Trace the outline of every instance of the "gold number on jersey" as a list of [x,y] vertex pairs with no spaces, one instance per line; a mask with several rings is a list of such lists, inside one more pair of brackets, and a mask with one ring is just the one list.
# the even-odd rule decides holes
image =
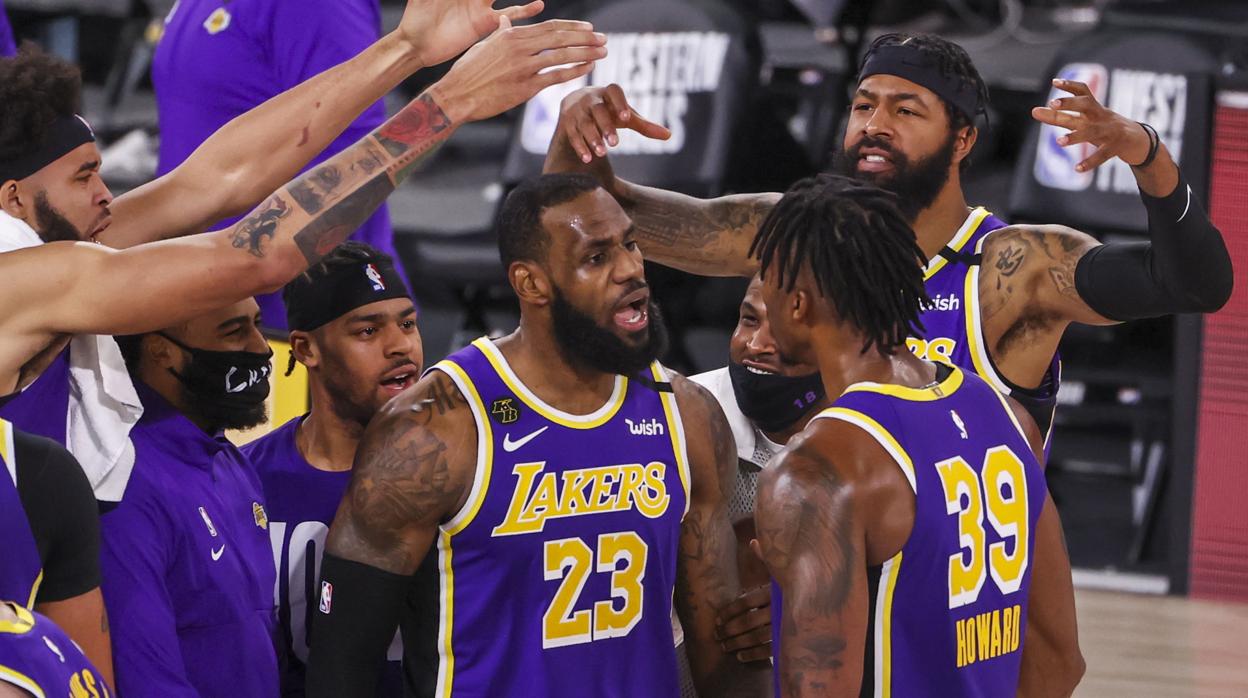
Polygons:
[[70,698],[109,698],[109,692],[103,683],[98,682],[90,669],[83,669],[72,676],[70,680]]
[[[1008,446],[998,446],[987,450],[981,474],[977,475],[964,459],[957,457],[936,463],[936,468],[943,486],[948,514],[957,515],[961,549],[949,561],[949,608],[953,609],[976,602],[989,571],[1002,594],[1013,593],[1020,588],[1027,565],[1027,542],[1029,538],[1029,512],[1024,464]],[[984,512],[999,537],[1013,540],[993,543],[985,549]]]
[[[549,581],[563,579],[543,617],[543,648],[552,648],[627,635],[642,617],[644,596],[643,582],[648,552],[648,545],[634,531],[599,535],[597,542],[598,564],[594,566],[594,553],[581,538],[570,538],[548,541],[544,545],[544,578]],[[588,579],[592,568],[600,573],[611,573],[611,599],[597,601],[591,609],[572,612]],[[623,602],[620,608],[616,608],[616,598]],[[617,568],[620,561],[626,562],[623,568]]]

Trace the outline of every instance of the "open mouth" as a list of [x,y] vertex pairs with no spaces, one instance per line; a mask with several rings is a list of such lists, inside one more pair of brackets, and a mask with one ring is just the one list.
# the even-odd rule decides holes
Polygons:
[[865,149],[860,154],[857,166],[859,171],[865,171],[874,172],[883,171],[892,168],[892,160],[885,151],[878,149],[873,148],[869,149]]
[[380,382],[381,386],[388,391],[396,393],[402,391],[414,383],[418,375],[418,371],[413,365],[408,365],[393,370],[387,373]]
[[758,375],[778,375],[779,371],[770,368],[760,363],[748,360],[744,360],[742,363],[745,369],[751,373]]
[[648,324],[649,289],[641,289],[625,297],[614,313],[613,319],[616,325],[628,332],[636,332],[646,328]]

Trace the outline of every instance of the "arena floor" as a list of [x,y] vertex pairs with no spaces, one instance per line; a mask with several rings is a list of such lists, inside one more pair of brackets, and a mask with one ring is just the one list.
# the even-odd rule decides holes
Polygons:
[[1248,605],[1202,601],[1183,598],[1085,590],[1076,591],[1081,645],[1087,664],[1087,673],[1075,695],[1084,698],[1124,697],[1141,698],[1227,698],[1248,696]]

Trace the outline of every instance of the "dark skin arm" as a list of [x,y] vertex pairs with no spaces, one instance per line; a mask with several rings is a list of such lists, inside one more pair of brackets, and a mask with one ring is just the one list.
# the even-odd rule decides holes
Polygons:
[[723,650],[717,637],[717,616],[739,592],[735,539],[727,508],[727,498],[734,486],[737,468],[735,443],[729,425],[714,397],[706,389],[678,375],[672,382],[686,432],[691,482],[690,508],[683,521],[679,550],[675,599],[677,612],[685,632],[686,646],[694,679],[699,695],[711,698],[722,696],[756,697],[769,695],[770,668],[764,664],[742,665]]
[[688,272],[706,276],[751,276],[757,272],[757,261],[749,256],[748,251],[759,226],[769,210],[781,196],[777,193],[737,194],[707,200],[635,184],[616,178],[606,155],[606,144],[617,144],[617,129],[632,129],[648,137],[666,139],[669,135],[666,129],[640,116],[628,103],[619,85],[578,89],[562,101],[560,118],[545,161],[544,172],[583,172],[595,176],[623,207],[635,224],[637,239],[647,259]]
[[425,557],[436,536],[438,525],[463,505],[471,486],[476,456],[476,428],[466,401],[445,373],[434,371],[387,405],[369,425],[356,456],[351,482],[335,517],[326,542],[326,553],[396,574],[412,575]]
[[827,451],[802,434],[760,478],[756,514],[760,554],[784,595],[781,623],[781,644],[775,665],[782,697],[857,695],[861,684],[869,603],[866,573],[866,535],[855,477],[829,459]]
[[[1069,559],[1059,514],[1051,497],[1047,492],[1035,534],[1031,582],[1025,639],[1020,669],[1019,696],[1027,698],[1038,697],[1066,697],[1071,695],[1083,676],[1086,666],[1079,647],[1074,591]],[[1033,419],[1017,402],[1007,399],[1039,463],[1044,464],[1043,438]]]

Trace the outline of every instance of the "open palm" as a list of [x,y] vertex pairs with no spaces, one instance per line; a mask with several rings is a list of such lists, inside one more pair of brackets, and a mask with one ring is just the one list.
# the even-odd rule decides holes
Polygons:
[[526,4],[496,10],[492,6],[498,0],[409,0],[398,31],[417,51],[424,66],[433,66],[453,58],[496,29],[502,15],[514,21],[531,17],[543,10],[543,0],[535,0]]

